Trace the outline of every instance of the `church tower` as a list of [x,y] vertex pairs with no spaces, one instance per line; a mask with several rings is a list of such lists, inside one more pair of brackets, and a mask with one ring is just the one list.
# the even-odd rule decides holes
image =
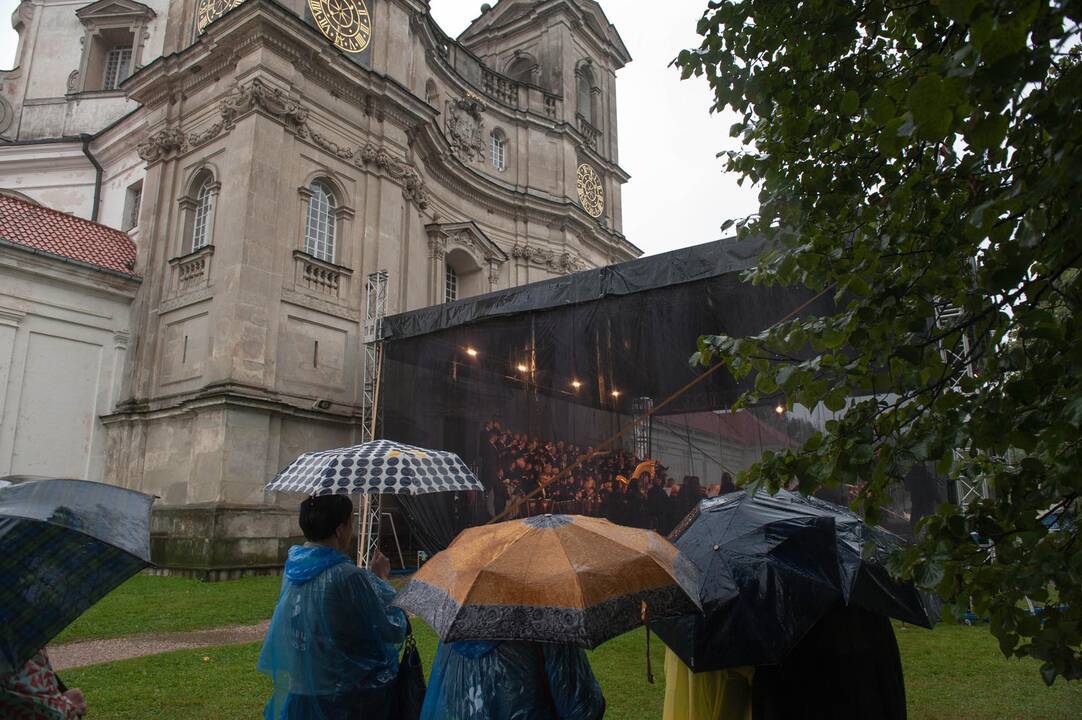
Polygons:
[[[619,166],[616,85],[616,72],[632,60],[619,34],[595,0],[502,0],[494,6],[482,5],[482,13],[457,40],[489,66],[512,80],[563,97],[558,120],[574,130],[574,152],[567,155],[568,171],[576,178],[572,200],[578,200],[579,188],[591,189],[594,175],[600,184],[604,202],[599,221],[621,231],[620,188],[629,178]],[[593,171],[579,171],[585,165]]]

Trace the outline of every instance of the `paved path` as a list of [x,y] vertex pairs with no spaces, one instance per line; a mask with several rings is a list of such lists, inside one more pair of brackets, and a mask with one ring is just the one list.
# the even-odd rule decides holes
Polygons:
[[172,633],[136,635],[112,639],[85,641],[48,647],[49,658],[55,670],[59,671],[91,665],[159,654],[179,650],[212,646],[242,644],[259,641],[264,637],[269,620],[256,625],[223,627],[217,629]]

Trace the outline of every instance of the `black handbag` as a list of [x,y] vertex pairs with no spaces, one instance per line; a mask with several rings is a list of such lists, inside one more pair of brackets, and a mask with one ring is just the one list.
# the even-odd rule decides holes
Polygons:
[[395,684],[395,717],[399,720],[416,720],[420,719],[426,691],[423,666],[411,627],[407,620],[407,634]]

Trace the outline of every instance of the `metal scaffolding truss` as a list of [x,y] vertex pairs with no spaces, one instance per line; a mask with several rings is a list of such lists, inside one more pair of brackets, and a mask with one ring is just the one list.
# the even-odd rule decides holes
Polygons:
[[[963,377],[973,377],[975,373],[971,360],[972,354],[972,342],[970,334],[963,330],[954,338],[945,338],[940,341],[939,348],[943,362],[949,366],[960,366],[960,370],[956,375],[956,387]],[[989,494],[987,484],[982,478],[974,480],[959,476],[955,480],[956,503],[964,507],[972,501],[987,498]],[[937,329],[947,330],[965,315],[961,308],[945,305],[939,311],[936,321]],[[963,451],[956,448],[953,452],[956,464],[963,460]]]
[[[647,458],[652,457],[652,416],[644,422],[640,422],[635,426],[634,431],[635,454],[640,458]],[[636,417],[642,417],[650,414],[654,405],[653,399],[649,397],[638,397],[633,400],[633,412]]]
[[[382,344],[380,340],[383,322],[386,315],[388,291],[388,274],[385,270],[369,274],[366,284],[365,318],[363,329],[363,348],[361,374],[362,382],[362,404],[361,443],[376,439],[380,418],[379,391],[382,366]],[[381,495],[364,494],[359,512],[358,535],[358,565],[367,567],[370,559],[378,546],[383,515]]]

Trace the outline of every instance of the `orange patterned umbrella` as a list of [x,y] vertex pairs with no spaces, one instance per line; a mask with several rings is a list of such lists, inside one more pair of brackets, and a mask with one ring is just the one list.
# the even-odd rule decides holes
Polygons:
[[653,531],[618,526],[604,519],[564,515],[545,515],[464,530],[449,547],[426,563],[397,597],[395,604],[424,618],[444,641],[475,639],[573,643],[590,649],[641,624],[645,613],[652,618],[694,613],[698,571],[673,545]]

